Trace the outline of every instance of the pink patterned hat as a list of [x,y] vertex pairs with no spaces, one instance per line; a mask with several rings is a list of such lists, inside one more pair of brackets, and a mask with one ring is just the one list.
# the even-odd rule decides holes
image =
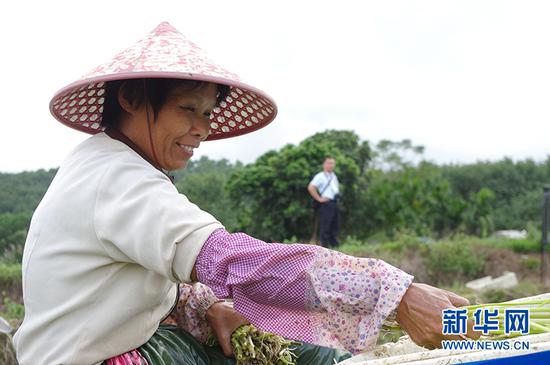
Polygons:
[[240,81],[238,76],[221,67],[208,58],[204,52],[195,44],[187,39],[168,23],[163,22],[144,39],[114,57],[111,61],[96,68],[79,80],[65,87],[56,93],[50,103],[50,110],[56,119],[68,126],[87,133],[94,134],[103,131],[102,116],[106,81],[141,78],[170,78],[198,80],[231,86],[229,94],[213,111],[211,119],[209,140],[221,139],[245,134],[261,128],[270,123],[276,116],[277,108],[273,100],[265,93]]

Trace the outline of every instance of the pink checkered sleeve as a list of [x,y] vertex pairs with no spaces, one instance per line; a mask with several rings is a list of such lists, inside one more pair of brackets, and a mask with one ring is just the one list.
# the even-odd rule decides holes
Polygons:
[[213,232],[200,252],[196,262],[196,268],[199,281],[209,286],[217,297],[234,299],[234,308],[259,328],[293,339],[330,347],[345,349],[355,353],[371,348],[376,343],[383,321],[397,306],[412,280],[412,276],[380,260],[369,258],[357,258],[317,246],[302,244],[291,244],[267,243],[242,233],[231,234],[222,229]]

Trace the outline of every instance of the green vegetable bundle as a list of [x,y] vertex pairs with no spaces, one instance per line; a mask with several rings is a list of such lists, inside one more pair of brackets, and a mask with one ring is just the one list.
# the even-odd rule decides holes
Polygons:
[[[292,346],[298,346],[300,343],[288,340],[278,335],[260,330],[250,324],[238,327],[233,333],[231,337],[231,341],[237,365],[296,365],[296,356],[293,352]],[[211,346],[216,343],[215,339],[212,335],[208,342]]]
[[502,303],[494,303],[465,306],[460,309],[467,309],[468,319],[474,320],[474,312],[478,309],[482,308],[493,309],[499,309],[499,316],[497,317],[499,321],[499,329],[490,331],[484,338],[492,339],[496,340],[501,339],[506,339],[519,336],[521,334],[515,333],[505,334],[504,327],[504,322],[505,310],[517,308],[524,309],[529,309],[529,322],[530,324],[529,335],[545,333],[550,333],[550,299],[534,299],[534,300],[506,302]]

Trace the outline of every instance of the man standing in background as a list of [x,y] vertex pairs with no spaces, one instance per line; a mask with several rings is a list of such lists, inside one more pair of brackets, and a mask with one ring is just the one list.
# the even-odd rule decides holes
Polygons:
[[320,241],[322,246],[332,248],[338,246],[337,234],[339,230],[340,216],[337,201],[339,193],[339,183],[337,177],[334,172],[335,164],[335,159],[329,156],[325,158],[323,165],[323,171],[316,174],[308,186],[308,191],[315,201],[313,204],[318,206],[317,210],[319,215],[320,227],[319,231],[320,235]]

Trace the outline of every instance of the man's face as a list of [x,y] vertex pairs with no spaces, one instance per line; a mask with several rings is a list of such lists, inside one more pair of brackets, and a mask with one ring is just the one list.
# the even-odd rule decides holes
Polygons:
[[332,158],[328,158],[324,161],[323,166],[324,171],[329,172],[333,172],[335,167],[335,160]]

